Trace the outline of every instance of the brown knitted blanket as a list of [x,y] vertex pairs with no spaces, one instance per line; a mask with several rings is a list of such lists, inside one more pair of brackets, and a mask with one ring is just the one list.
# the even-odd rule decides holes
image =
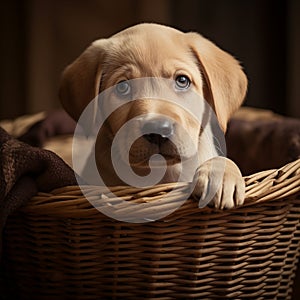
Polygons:
[[60,187],[76,184],[75,174],[71,168],[65,164],[65,162],[54,153],[50,151],[34,147],[13,138],[4,130],[0,127],[0,248],[1,246],[1,234],[7,218],[11,214],[15,211],[39,191],[47,192]]

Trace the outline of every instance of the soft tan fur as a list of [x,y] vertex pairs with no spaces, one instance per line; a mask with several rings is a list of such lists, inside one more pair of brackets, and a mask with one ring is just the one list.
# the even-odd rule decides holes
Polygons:
[[[247,79],[238,62],[230,55],[197,33],[183,33],[170,27],[154,24],[141,24],[129,28],[107,39],[101,39],[96,41],[81,54],[63,73],[60,92],[61,102],[68,113],[77,121],[84,109],[100,92],[124,80],[147,77],[161,77],[174,80],[178,75],[187,75],[191,80],[194,89],[208,101],[210,105],[215,111],[221,127],[225,133],[228,119],[240,106],[244,98],[247,87]],[[205,145],[201,144],[200,133],[200,127],[188,115],[179,108],[163,102],[155,101],[136,101],[126,104],[112,114],[100,132],[102,142],[96,144],[96,159],[98,167],[104,172],[106,184],[111,185],[122,184],[113,171],[109,156],[109,148],[114,137],[122,125],[132,118],[142,114],[149,114],[159,112],[165,112],[188,130],[198,149],[200,161],[206,160],[202,156]],[[214,176],[221,176],[223,183],[210,204],[220,208],[230,208],[243,203],[244,197],[244,182],[237,166],[229,159],[217,157],[201,164],[195,177],[196,185],[193,195],[197,198],[201,197],[209,180],[211,163],[220,161],[226,165],[224,176],[221,168],[216,167],[213,172]],[[176,139],[181,146],[178,154],[169,144],[159,151],[167,156],[168,170],[163,180],[165,182],[176,180],[178,160],[177,154],[188,157],[193,155],[192,150],[185,146],[187,142],[184,133],[179,128],[176,132]],[[150,144],[141,137],[133,145],[131,152],[131,161],[133,168],[138,174],[143,175],[142,165],[147,163],[147,159],[153,154],[157,153],[157,146]]]

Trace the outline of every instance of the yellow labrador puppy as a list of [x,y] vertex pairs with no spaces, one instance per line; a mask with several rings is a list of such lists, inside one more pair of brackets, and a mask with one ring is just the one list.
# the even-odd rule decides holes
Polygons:
[[[107,39],[101,39],[92,43],[63,73],[60,91],[61,102],[66,110],[75,120],[79,119],[81,114],[90,102],[101,92],[111,87],[115,89],[114,98],[123,98],[131,92],[131,81],[140,78],[165,78],[173,82],[176,90],[180,92],[193,89],[206,100],[215,113],[221,128],[225,132],[229,118],[240,106],[245,96],[247,88],[247,79],[237,60],[197,33],[185,33],[166,26],[155,24],[140,24],[129,28]],[[224,157],[217,157],[207,160],[203,150],[206,146],[201,138],[201,126],[192,120],[188,113],[179,107],[165,101],[145,101],[138,99],[127,103],[115,110],[107,119],[99,132],[102,142],[96,142],[95,152],[97,166],[108,186],[117,185],[125,183],[116,175],[111,161],[110,150],[114,138],[122,126],[132,119],[142,116],[138,121],[132,123],[132,131],[128,133],[128,140],[132,132],[146,129],[145,133],[140,135],[130,148],[129,159],[132,168],[138,175],[145,175],[150,157],[154,154],[161,154],[165,157],[167,164],[167,171],[161,182],[168,182],[176,180],[180,171],[178,165],[183,157],[187,159],[197,153],[199,166],[194,177],[195,185],[193,196],[203,200],[208,192],[207,188],[211,175],[221,177],[221,183],[212,198],[210,204],[218,208],[231,208],[242,204],[244,200],[245,189],[243,177],[235,163]],[[197,147],[189,147],[191,138],[195,143]],[[119,143],[118,147],[121,153],[124,145]],[[161,118],[159,114],[167,114],[167,118]],[[176,141],[177,147],[169,140]],[[108,109],[104,105],[101,109]],[[184,132],[180,127],[186,128]],[[188,130],[189,137],[185,134]]]

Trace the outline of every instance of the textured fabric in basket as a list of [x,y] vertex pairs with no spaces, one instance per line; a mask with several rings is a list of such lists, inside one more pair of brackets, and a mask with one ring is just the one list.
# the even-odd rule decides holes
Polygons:
[[7,217],[39,191],[49,191],[56,188],[68,185],[76,184],[76,181],[73,170],[68,166],[55,154],[49,151],[32,147],[15,139],[10,136],[0,126],[0,249],[1,247],[1,233]]

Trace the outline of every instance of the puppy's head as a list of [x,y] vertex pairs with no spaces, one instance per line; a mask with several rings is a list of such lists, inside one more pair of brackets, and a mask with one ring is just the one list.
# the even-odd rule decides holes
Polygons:
[[[97,40],[89,47],[63,72],[60,91],[60,98],[65,110],[77,121],[84,109],[99,93],[112,87],[116,90],[111,101],[120,101],[134,89],[131,85],[132,80],[140,78],[164,78],[174,83],[174,92],[178,95],[183,92],[186,94],[192,89],[205,99],[215,111],[221,128],[225,131],[227,122],[233,112],[242,104],[247,88],[247,80],[238,62],[231,56],[197,33],[184,33],[169,27],[155,24],[140,24],[125,30],[107,39]],[[136,131],[140,131],[135,135],[140,136],[132,145],[130,152],[130,164],[135,165],[141,165],[147,162],[150,156],[157,153],[164,155],[170,165],[175,164],[182,158],[189,158],[198,151],[198,139],[201,129],[198,123],[185,111],[176,105],[162,101],[137,100],[126,103],[111,114],[107,119],[101,132],[106,145],[111,142],[121,127],[129,120],[134,119],[132,129],[127,136]],[[106,110],[110,104],[106,102],[101,109]],[[126,135],[120,145],[120,151],[126,140]],[[196,146],[190,146],[190,140],[195,141]],[[186,138],[188,132],[190,138]]]

